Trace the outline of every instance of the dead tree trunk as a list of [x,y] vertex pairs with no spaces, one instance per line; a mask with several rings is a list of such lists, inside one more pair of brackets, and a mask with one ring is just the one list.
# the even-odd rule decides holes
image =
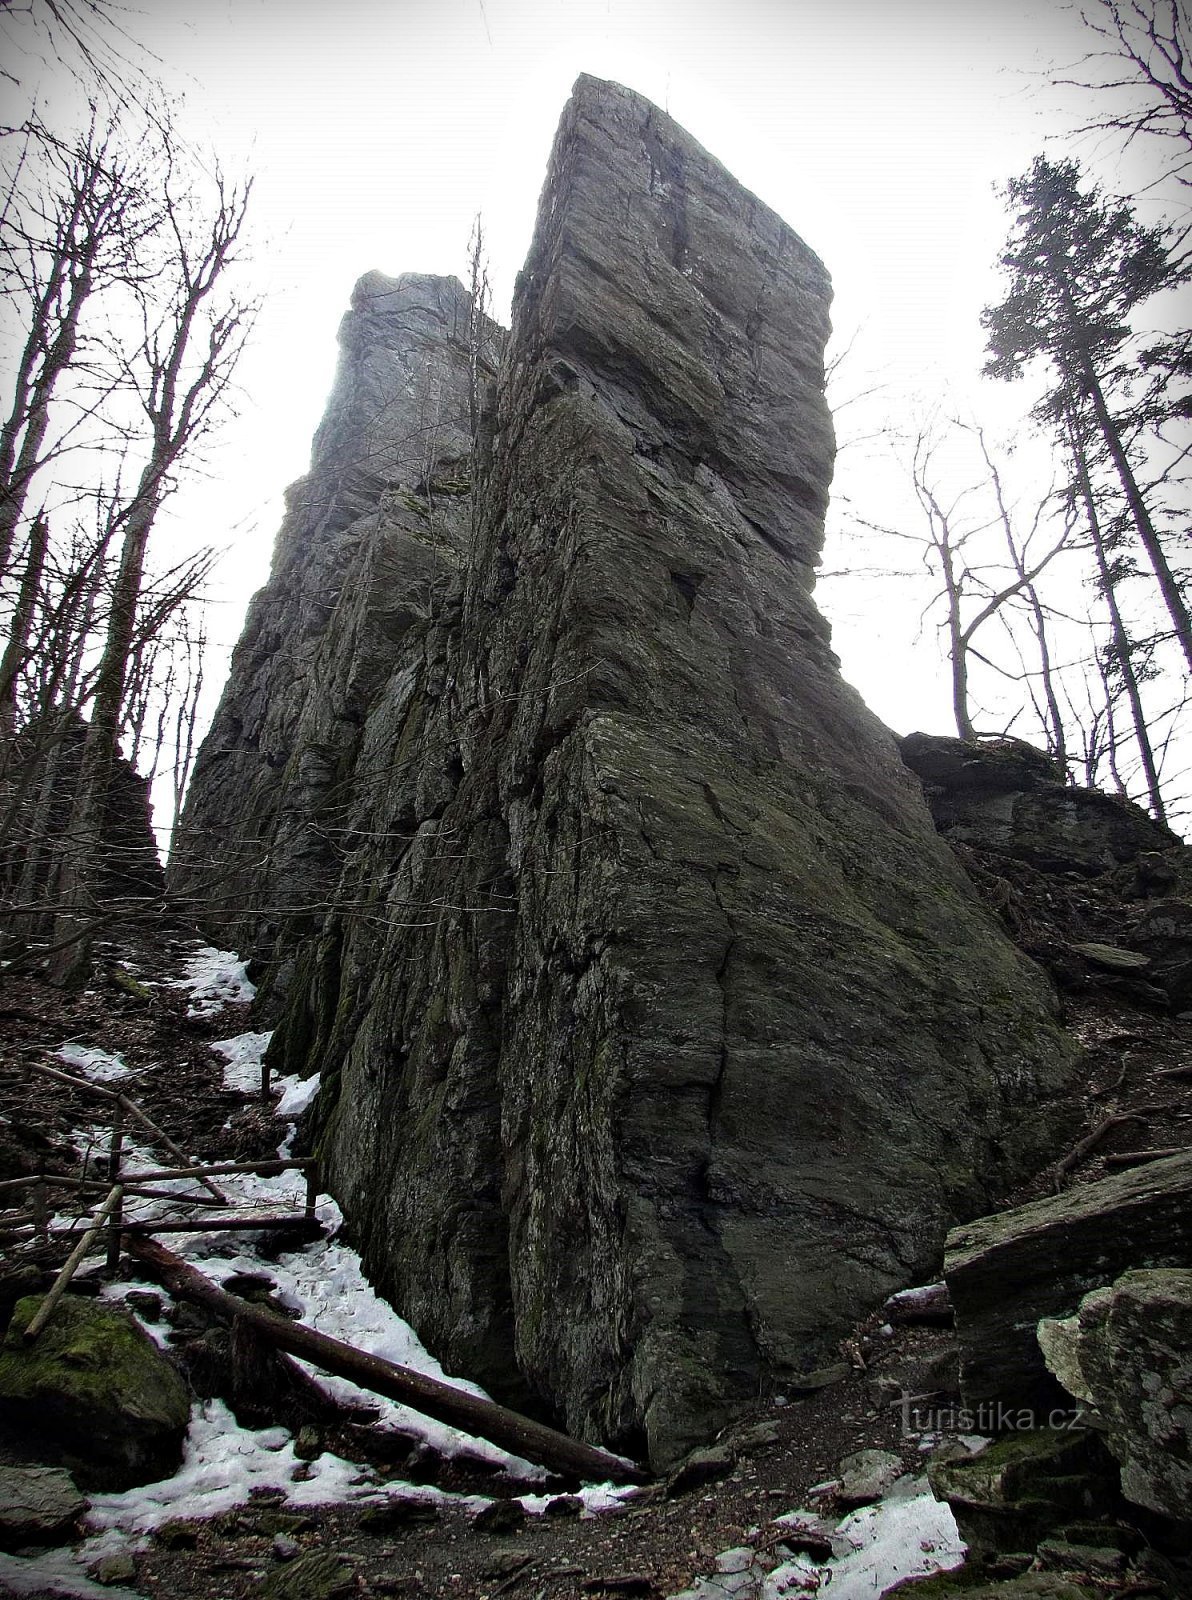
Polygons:
[[271,1346],[309,1361],[334,1374],[559,1473],[585,1480],[633,1484],[647,1481],[648,1474],[636,1465],[569,1437],[496,1404],[367,1353],[303,1325],[281,1318],[226,1292],[180,1258],[150,1238],[131,1237],[127,1249],[153,1277],[175,1295],[197,1301],[228,1321],[240,1318]]

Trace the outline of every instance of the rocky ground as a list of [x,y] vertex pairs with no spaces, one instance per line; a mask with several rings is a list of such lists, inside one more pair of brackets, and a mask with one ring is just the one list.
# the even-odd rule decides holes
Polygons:
[[[299,1453],[310,1458],[326,1448],[358,1461],[382,1486],[410,1480],[447,1491],[434,1501],[289,1507],[272,1488],[209,1520],[174,1519],[131,1555],[123,1549],[94,1568],[113,1590],[182,1600],[384,1594],[493,1597],[507,1593],[552,1600],[596,1594],[676,1595],[704,1576],[703,1595],[764,1594],[765,1571],[783,1566],[800,1547],[825,1554],[823,1526],[796,1538],[779,1518],[800,1506],[835,1522],[859,1496],[835,1490],[845,1458],[860,1450],[889,1451],[909,1474],[922,1473],[929,1450],[970,1426],[957,1408],[953,1335],[946,1326],[906,1325],[878,1313],[856,1329],[818,1391],[767,1399],[683,1477],[626,1494],[593,1516],[560,1480],[522,1482],[467,1454],[448,1460],[402,1436],[384,1438],[358,1414],[306,1422]],[[103,949],[93,986],[66,997],[27,974],[9,974],[0,986],[0,1179],[32,1170],[78,1170],[78,1129],[97,1114],[71,1088],[27,1071],[70,1040],[118,1054],[134,1071],[135,1098],[179,1145],[210,1160],[258,1159],[273,1154],[285,1128],[251,1091],[226,1089],[211,1043],[249,1027],[249,1007],[236,1004],[196,1017],[185,993],[158,980],[194,946],[186,931],[129,927]],[[1070,1136],[1050,1166],[1006,1202],[1017,1203],[1192,1143],[1192,1015],[1174,1013],[1139,968],[1114,962],[1122,920],[1121,885],[972,858],[969,869],[997,912],[1059,980],[1067,1022],[1085,1044],[1083,1079],[1071,1105]],[[1163,1595],[1183,1592],[1178,1568],[1146,1569],[1073,1572],[1036,1593]],[[9,1241],[0,1275],[0,1314],[6,1322],[15,1299],[46,1284],[56,1252]],[[193,1317],[170,1330],[180,1357],[206,1330]],[[514,1497],[547,1492],[552,1498],[543,1514],[526,1516]],[[907,1416],[906,1395],[929,1396],[930,1417]],[[220,1377],[208,1367],[204,1381],[217,1391]],[[268,1421],[248,1405],[248,1423]],[[10,1438],[7,1459],[22,1454]]]

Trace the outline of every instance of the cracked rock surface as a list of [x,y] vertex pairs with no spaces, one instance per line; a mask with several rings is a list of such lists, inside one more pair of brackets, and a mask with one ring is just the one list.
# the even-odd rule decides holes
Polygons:
[[[273,580],[257,600],[186,813],[194,849],[223,838],[236,867],[235,924],[271,966],[277,1057],[324,1074],[314,1120],[328,1175],[376,1281],[442,1359],[510,1403],[545,1409],[571,1430],[668,1466],[750,1400],[825,1366],[855,1319],[896,1289],[931,1274],[950,1223],[980,1213],[1045,1158],[1071,1062],[1048,983],[993,924],[935,827],[893,740],[843,681],[811,594],[834,452],[822,381],[830,286],[823,265],[799,238],[655,106],[618,86],[582,77],[564,113],[475,460],[463,461],[459,344],[444,318],[405,363],[455,408],[406,479],[354,372],[370,360],[365,324],[354,325],[332,408],[339,464],[324,455],[314,479],[343,497],[343,513],[288,523]],[[370,481],[352,466],[353,451],[391,463]]]

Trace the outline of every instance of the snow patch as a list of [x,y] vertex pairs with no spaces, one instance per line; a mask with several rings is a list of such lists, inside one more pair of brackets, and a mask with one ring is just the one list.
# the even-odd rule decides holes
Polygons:
[[[0,1594],[37,1600],[62,1597],[66,1600],[144,1600],[143,1595],[125,1588],[101,1585],[81,1575],[75,1555],[68,1549],[55,1549],[24,1558],[0,1553]],[[99,1551],[87,1550],[87,1561],[94,1561]]]
[[307,1078],[289,1077],[279,1077],[274,1080],[275,1087],[280,1088],[282,1092],[280,1100],[275,1109],[275,1114],[280,1117],[297,1118],[304,1112],[316,1096],[320,1087],[321,1075],[317,1073]]
[[[821,1564],[802,1554],[767,1572],[753,1549],[739,1546],[718,1556],[715,1574],[699,1578],[694,1586],[671,1600],[776,1600],[829,1593],[833,1600],[873,1600],[899,1581],[954,1569],[963,1564],[966,1551],[949,1506],[934,1499],[923,1478],[903,1481],[899,1494],[845,1516],[836,1526],[832,1544],[841,1553]],[[793,1512],[774,1520],[780,1523],[808,1517],[808,1512]]]
[[191,1000],[187,1015],[192,1018],[214,1016],[227,1005],[245,1003],[254,999],[257,989],[247,976],[247,963],[234,952],[203,946],[186,958],[183,965],[184,977],[171,981],[171,987],[191,990]]
[[[195,1407],[185,1443],[183,1464],[172,1478],[123,1492],[92,1496],[86,1526],[95,1531],[117,1530],[125,1534],[146,1533],[176,1518],[207,1518],[247,1502],[254,1489],[281,1489],[290,1505],[301,1506],[366,1498],[378,1494],[376,1480],[360,1466],[326,1453],[306,1464],[297,1459],[289,1431],[281,1426],[251,1431],[240,1426],[225,1403],[214,1399]],[[97,1554],[93,1546],[83,1552],[89,1561]]]
[[262,1059],[272,1037],[271,1030],[267,1032],[246,1032],[230,1038],[213,1042],[209,1048],[224,1059],[223,1087],[230,1090],[254,1091],[259,1089]]
[[55,1053],[58,1058],[92,1081],[101,1082],[111,1082],[131,1076],[132,1071],[119,1055],[111,1054],[100,1049],[69,1042],[60,1047]]

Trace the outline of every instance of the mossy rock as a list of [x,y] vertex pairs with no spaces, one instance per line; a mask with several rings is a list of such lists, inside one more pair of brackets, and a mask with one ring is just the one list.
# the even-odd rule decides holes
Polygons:
[[180,1374],[129,1314],[119,1309],[69,1296],[60,1303],[35,1343],[27,1345],[21,1336],[43,1302],[41,1296],[30,1296],[18,1302],[0,1352],[0,1397],[6,1441],[25,1459],[68,1467],[83,1488],[121,1490],[171,1475],[179,1464],[190,1411],[189,1394]]
[[963,1538],[975,1554],[1032,1550],[1061,1523],[1113,1515],[1119,1502],[1116,1468],[1098,1436],[1085,1429],[1041,1430],[1007,1434],[976,1456],[941,1450],[928,1464],[928,1477],[934,1494],[951,1505]]

